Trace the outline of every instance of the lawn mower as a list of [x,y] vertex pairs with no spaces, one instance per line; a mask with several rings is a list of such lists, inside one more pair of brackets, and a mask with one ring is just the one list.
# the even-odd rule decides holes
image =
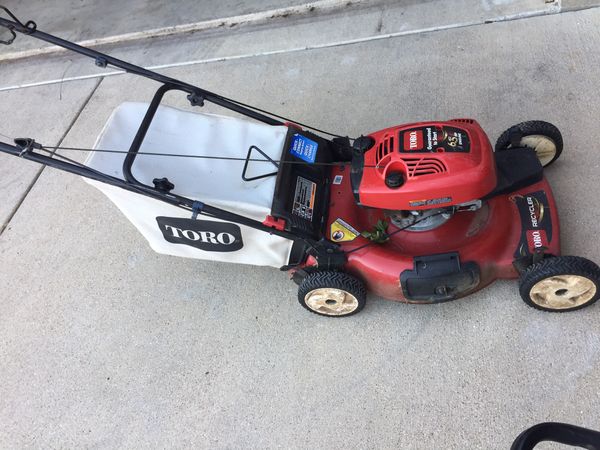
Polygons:
[[[107,195],[159,253],[200,259],[277,267],[286,272],[299,285],[298,300],[306,309],[319,315],[340,317],[355,314],[365,306],[368,291],[388,299],[412,303],[439,303],[469,295],[498,279],[519,278],[519,293],[526,304],[544,311],[572,311],[592,304],[599,298],[600,270],[593,262],[578,256],[560,256],[559,216],[552,192],[542,169],[555,162],[563,150],[563,139],[557,127],[544,121],[528,121],[511,127],[499,137],[494,148],[476,120],[464,118],[399,125],[352,139],[327,132],[248,105],[78,45],[38,30],[34,21],[22,22],[5,8],[1,9],[10,17],[0,22],[10,36],[2,42],[9,45],[19,32],[92,58],[99,68],[113,67],[160,83],[150,104],[124,103],[113,112],[92,149],[46,146],[32,138],[16,138],[12,144],[0,143],[0,151],[81,176]],[[246,118],[242,119],[181,110],[160,104],[168,91],[185,95],[191,106],[201,107],[210,102]],[[65,156],[63,150],[90,152],[84,164]],[[236,160],[242,166],[241,173],[230,169]]]

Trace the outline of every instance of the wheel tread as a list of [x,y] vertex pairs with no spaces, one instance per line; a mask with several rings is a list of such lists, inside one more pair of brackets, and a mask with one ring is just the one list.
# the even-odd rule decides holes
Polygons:
[[[357,278],[345,272],[323,271],[319,271],[308,274],[301,283],[298,290],[298,299],[301,305],[312,313],[329,317],[346,317],[357,313],[362,310],[366,302],[367,291],[364,283]],[[314,311],[305,304],[304,299],[307,293],[313,290],[326,287],[346,290],[357,298],[359,305],[352,313],[341,316],[328,316]]]
[[537,134],[546,136],[552,139],[556,146],[556,154],[552,160],[546,166],[552,164],[561,154],[563,147],[563,138],[558,128],[554,125],[548,122],[536,120],[525,121],[511,127],[502,133],[496,142],[495,147],[496,152],[504,150],[509,148],[511,144],[510,140],[512,135],[515,131],[519,131],[523,136],[527,136]]
[[[530,306],[541,310],[555,312],[564,312],[576,310],[588,306],[597,301],[600,294],[600,267],[593,262],[584,258],[576,256],[559,256],[545,259],[527,268],[520,278],[519,283],[520,294],[524,301]],[[529,294],[532,287],[538,282],[546,278],[558,275],[566,275],[564,274],[578,275],[586,277],[592,280],[596,283],[597,291],[593,299],[582,305],[568,309],[555,310],[541,307],[530,299]]]

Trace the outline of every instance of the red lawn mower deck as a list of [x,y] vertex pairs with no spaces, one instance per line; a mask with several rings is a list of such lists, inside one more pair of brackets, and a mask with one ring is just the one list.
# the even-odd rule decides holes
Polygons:
[[533,121],[519,124],[506,131],[499,139],[494,152],[487,137],[477,122],[471,119],[458,119],[445,122],[430,122],[404,125],[383,130],[357,140],[351,166],[333,167],[326,225],[330,240],[338,243],[348,257],[341,273],[323,274],[314,259],[301,269],[292,269],[295,279],[300,280],[300,303],[313,312],[331,316],[352,314],[364,305],[364,289],[391,300],[413,303],[436,303],[459,298],[472,293],[499,279],[521,278],[521,297],[531,306],[548,311],[564,311],[578,309],[590,304],[598,298],[598,268],[594,263],[579,257],[560,257],[560,229],[557,209],[550,186],[543,175],[543,167],[555,161],[562,152],[562,137],[557,128],[547,122]]

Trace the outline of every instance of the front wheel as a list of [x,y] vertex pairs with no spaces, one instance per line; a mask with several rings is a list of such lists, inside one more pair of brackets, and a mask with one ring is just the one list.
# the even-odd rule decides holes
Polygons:
[[597,301],[600,295],[600,268],[593,262],[581,257],[569,256],[562,256],[544,259],[530,266],[521,276],[519,283],[519,288],[522,299],[530,306],[544,311],[559,312],[573,311],[590,305]]
[[298,299],[301,305],[310,311],[317,314],[327,316],[335,316],[339,317],[352,315],[357,313],[364,308],[366,301],[366,289],[364,283],[358,279],[348,274],[342,272],[324,271],[310,273],[304,278],[299,287],[298,295]]
[[544,168],[551,164],[559,158],[563,148],[563,141],[562,136],[557,127],[550,123],[542,121],[526,121],[513,126],[504,132],[497,140],[495,147],[495,152],[517,147],[527,147],[533,149]]

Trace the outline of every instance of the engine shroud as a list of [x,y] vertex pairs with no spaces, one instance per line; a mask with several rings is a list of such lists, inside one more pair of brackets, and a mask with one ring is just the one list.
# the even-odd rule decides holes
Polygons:
[[[360,205],[390,210],[422,210],[457,205],[482,198],[496,187],[497,178],[492,147],[486,134],[478,123],[471,119],[455,119],[445,122],[425,122],[403,125],[385,129],[368,135],[375,143],[360,156],[354,156],[352,185],[356,200]],[[399,173],[402,181],[399,187],[385,182],[391,176],[397,180]]]

